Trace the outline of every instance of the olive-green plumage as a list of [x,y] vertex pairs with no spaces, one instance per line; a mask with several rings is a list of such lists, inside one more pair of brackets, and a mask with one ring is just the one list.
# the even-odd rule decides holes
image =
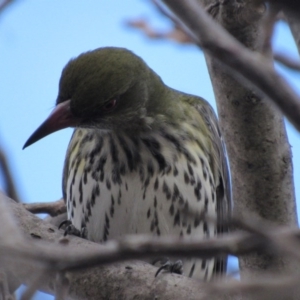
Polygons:
[[[109,47],[97,49],[83,54],[69,62],[62,73],[56,107],[52,114],[30,138],[24,146],[29,145],[48,134],[68,126],[76,127],[70,143],[66,157],[63,180],[63,193],[67,204],[68,216],[74,226],[79,230],[85,229],[88,239],[101,242],[127,234],[147,234],[158,235],[199,236],[205,239],[227,231],[226,227],[220,225],[230,212],[230,192],[228,170],[225,153],[216,117],[210,105],[202,98],[182,93],[166,86],[155,72],[148,67],[142,59],[126,49]],[[226,258],[206,260],[192,259],[184,261],[183,268],[185,274],[208,280],[215,273],[223,272],[226,265]],[[207,222],[202,214],[216,217],[218,224]]]

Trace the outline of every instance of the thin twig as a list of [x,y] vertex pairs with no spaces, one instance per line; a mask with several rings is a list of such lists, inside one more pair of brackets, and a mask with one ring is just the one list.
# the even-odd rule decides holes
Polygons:
[[9,7],[9,3],[10,4],[15,0],[3,0],[0,4],[0,14],[8,5]]
[[8,282],[6,274],[1,270],[0,271],[0,299],[8,300],[13,299],[11,294],[9,290]]
[[63,300],[67,298],[68,291],[69,287],[69,281],[64,272],[59,272],[58,274],[57,272],[55,288],[56,291],[55,296],[55,300]]
[[36,273],[35,279],[31,281],[31,283],[27,286],[26,290],[22,293],[20,300],[31,300],[33,296],[42,284],[42,283],[48,279],[48,277],[52,275],[47,269],[40,271],[37,275]]
[[274,56],[274,60],[275,60],[285,66],[291,69],[296,71],[300,71],[300,62],[293,59],[287,56],[282,53],[275,53]]
[[3,149],[0,148],[0,170],[1,170],[3,174],[3,178],[5,183],[5,191],[9,197],[13,199],[17,202],[20,202],[20,198],[16,187],[15,181],[13,178],[12,172],[10,167],[8,161],[7,157]]
[[66,207],[65,203],[63,199],[61,199],[54,202],[50,202],[32,203],[27,203],[23,204],[25,208],[26,209],[32,213],[34,214],[38,214],[43,213],[48,214],[52,217],[54,217],[66,212]]
[[157,8],[162,15],[166,17],[172,21],[176,29],[182,32],[182,35],[185,35],[185,41],[189,43],[194,43],[195,41],[195,37],[185,25],[173,14],[163,6],[161,1],[156,0],[152,0],[152,2]]

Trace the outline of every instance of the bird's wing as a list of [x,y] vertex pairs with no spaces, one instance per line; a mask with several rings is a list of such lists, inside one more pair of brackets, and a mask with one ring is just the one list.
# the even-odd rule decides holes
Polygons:
[[[200,114],[204,120],[208,128],[211,135],[212,147],[213,147],[214,159],[216,160],[217,172],[219,175],[219,183],[217,187],[217,217],[218,221],[217,228],[218,236],[228,232],[228,218],[230,217],[232,208],[230,175],[228,164],[226,148],[222,137],[217,118],[212,108],[204,99],[201,98],[191,103],[196,109]],[[218,259],[215,265],[214,273],[218,274],[226,272],[227,264],[227,257],[223,257]]]

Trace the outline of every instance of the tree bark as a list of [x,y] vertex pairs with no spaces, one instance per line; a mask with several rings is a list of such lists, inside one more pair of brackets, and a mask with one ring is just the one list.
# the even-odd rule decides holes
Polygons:
[[[220,62],[210,56],[206,55],[209,70],[216,98],[220,121],[225,139],[230,162],[232,178],[232,188],[235,213],[240,216],[246,215],[250,212],[257,214],[264,219],[282,225],[297,226],[296,206],[293,181],[293,172],[291,151],[287,136],[282,114],[267,98],[257,93],[252,89],[241,85],[223,66]],[[235,11],[230,5],[222,5],[219,21],[227,30],[248,48],[258,51],[261,44],[261,38],[260,34],[261,28],[260,10],[256,11],[250,1],[244,1],[242,7]],[[256,253],[239,258],[239,262],[242,276],[251,273],[263,270],[271,270],[286,271],[290,269],[295,269],[295,265],[290,263],[288,258],[284,257],[265,255]],[[252,21],[240,17],[243,15],[252,16]]]
[[[220,49],[213,48],[212,37],[202,26],[210,24],[202,12],[201,22],[195,17],[197,13],[197,0],[188,0],[184,2],[164,0],[167,4],[190,29],[200,42],[206,54],[206,59],[216,98],[222,131],[225,138],[230,163],[232,178],[232,187],[235,213],[241,217],[250,213],[254,213],[264,219],[281,225],[296,226],[297,222],[295,198],[293,182],[293,172],[290,146],[288,142],[282,114],[268,99],[244,81],[235,71],[224,66],[221,60],[227,59],[227,65],[234,65],[229,62],[233,57],[225,58]],[[261,36],[262,22],[265,12],[264,6],[255,6],[254,1],[218,1],[202,0],[201,2],[209,13],[232,35],[247,48],[259,52],[262,44]],[[260,253],[256,253],[240,259],[241,276],[252,274],[261,270],[292,271],[298,268],[295,264],[291,264],[288,257],[264,255]],[[266,57],[266,62],[273,63]],[[234,49],[243,50],[240,46]],[[219,27],[219,38],[221,31]]]

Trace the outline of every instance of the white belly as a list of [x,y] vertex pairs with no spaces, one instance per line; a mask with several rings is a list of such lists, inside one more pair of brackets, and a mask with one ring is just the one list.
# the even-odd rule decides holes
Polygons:
[[[167,162],[164,170],[159,170],[159,163],[155,160],[147,147],[143,145],[139,148],[140,160],[135,169],[130,171],[127,165],[127,158],[119,142],[114,145],[118,150],[118,161],[113,160],[108,136],[103,135],[103,146],[95,158],[94,165],[103,157],[107,157],[106,161],[102,167],[95,167],[93,176],[92,171],[88,172],[89,162],[88,158],[71,155],[69,166],[78,164],[77,170],[74,177],[74,168],[70,168],[67,184],[68,217],[76,228],[80,230],[82,226],[86,226],[89,239],[97,242],[101,242],[129,234],[174,235],[195,236],[207,238],[216,234],[216,225],[199,220],[196,215],[205,212],[211,216],[215,216],[216,202],[215,184],[206,158],[199,147],[190,144],[190,152],[194,162],[189,162],[184,154],[178,153],[172,145],[164,145],[162,151],[163,155]],[[189,276],[192,268],[194,276],[202,278],[211,276],[214,264],[212,259],[203,263],[198,260],[189,260],[184,263],[184,273]],[[120,178],[113,169],[117,166],[125,165],[125,173],[119,172]],[[184,212],[184,208],[190,212],[189,216]]]

